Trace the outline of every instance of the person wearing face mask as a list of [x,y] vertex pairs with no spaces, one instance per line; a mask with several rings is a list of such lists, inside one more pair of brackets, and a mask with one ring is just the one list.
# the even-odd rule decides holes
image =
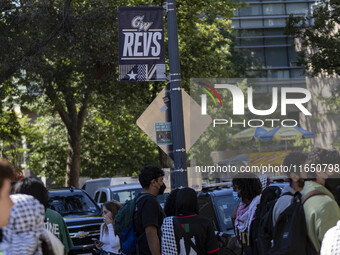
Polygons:
[[164,173],[162,169],[156,166],[146,166],[141,171],[139,177],[139,181],[142,187],[142,192],[137,197],[137,198],[143,194],[148,194],[137,201],[136,208],[136,215],[134,223],[136,235],[138,238],[138,250],[140,255],[159,255],[161,251],[160,244],[161,233],[160,231],[164,216],[163,211],[156,197],[164,193],[166,187],[163,181]]

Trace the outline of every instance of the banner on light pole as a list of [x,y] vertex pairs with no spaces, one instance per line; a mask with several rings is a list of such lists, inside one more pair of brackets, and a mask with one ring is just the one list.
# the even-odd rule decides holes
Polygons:
[[164,45],[164,35],[163,12],[163,7],[118,7],[119,31],[119,81],[162,81],[166,80],[165,52]]

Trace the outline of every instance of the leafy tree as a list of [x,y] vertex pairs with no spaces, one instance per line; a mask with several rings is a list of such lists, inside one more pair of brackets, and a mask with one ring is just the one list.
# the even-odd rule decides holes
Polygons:
[[28,137],[31,133],[35,131],[31,126],[29,122],[29,118],[26,116],[18,116],[14,109],[10,110],[3,110],[0,115],[0,157],[6,158],[12,162],[16,168],[20,168],[24,162],[24,154],[28,152],[25,142],[24,137]]
[[[153,0],[144,1],[122,0],[117,1],[97,0],[73,1],[69,0],[43,1],[39,0],[31,1],[27,0],[19,1],[4,0],[0,6],[0,13],[1,44],[4,50],[0,54],[0,82],[9,85],[24,85],[27,89],[27,94],[21,98],[26,101],[34,100],[42,94],[47,95],[43,98],[49,106],[47,110],[53,115],[57,112],[66,128],[67,144],[67,155],[66,168],[68,185],[78,186],[82,152],[81,143],[86,117],[90,108],[99,107],[104,113],[108,107],[117,108],[117,112],[113,111],[114,118],[120,115],[119,109],[128,109],[138,106],[138,110],[144,109],[164,84],[127,83],[123,84],[117,83],[117,73],[116,66],[118,33],[117,6],[129,5],[134,6],[160,6],[161,2]],[[224,35],[229,33],[232,11],[238,6],[230,1],[183,1],[178,2],[179,45],[180,44],[183,86],[188,89],[190,77],[235,76],[238,69],[233,68],[229,45],[232,41]],[[57,137],[49,136],[47,144],[53,143]],[[43,146],[37,153],[41,153],[40,160],[47,148]],[[91,130],[91,125],[86,126]]]
[[339,56],[340,48],[340,30],[338,29],[340,25],[340,5],[339,1],[333,0],[321,0],[314,5],[311,15],[303,17],[294,17],[292,14],[287,22],[286,33],[293,35],[301,41],[302,49],[299,55],[299,62],[303,64],[306,72],[310,75],[315,76],[321,73],[324,73],[328,75],[333,75],[340,72],[340,60]]
[[[122,110],[120,116],[111,119],[107,113],[103,115],[96,108],[90,108],[83,127],[82,135],[81,160],[82,164],[81,171],[81,175],[93,178],[116,176],[117,174],[130,175],[134,172],[138,172],[144,165],[157,163],[156,145],[151,141],[147,141],[146,135],[137,127],[132,125],[135,121],[133,115],[129,114],[128,109]],[[60,185],[64,183],[66,163],[65,158],[67,154],[67,131],[59,116],[50,116],[47,114],[41,116],[32,124],[36,129],[35,135],[30,137],[31,151],[28,155],[29,164],[29,168],[38,174],[42,174],[55,180],[55,183]]]

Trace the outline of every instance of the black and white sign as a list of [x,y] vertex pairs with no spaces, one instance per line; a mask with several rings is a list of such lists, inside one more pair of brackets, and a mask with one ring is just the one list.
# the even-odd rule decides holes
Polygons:
[[119,80],[124,81],[161,81],[166,80],[165,55],[164,50],[163,10],[163,7],[118,7],[119,19]]

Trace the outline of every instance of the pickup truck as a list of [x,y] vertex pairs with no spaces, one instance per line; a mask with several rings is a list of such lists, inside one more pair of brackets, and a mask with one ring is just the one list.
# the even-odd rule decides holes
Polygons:
[[70,250],[69,254],[91,254],[94,247],[93,237],[99,239],[100,230],[100,226],[103,222],[103,219],[101,215],[101,209],[85,191],[76,189],[71,187],[72,188],[65,188],[49,190],[49,208],[56,211],[62,215],[67,226],[69,233],[74,245]]

